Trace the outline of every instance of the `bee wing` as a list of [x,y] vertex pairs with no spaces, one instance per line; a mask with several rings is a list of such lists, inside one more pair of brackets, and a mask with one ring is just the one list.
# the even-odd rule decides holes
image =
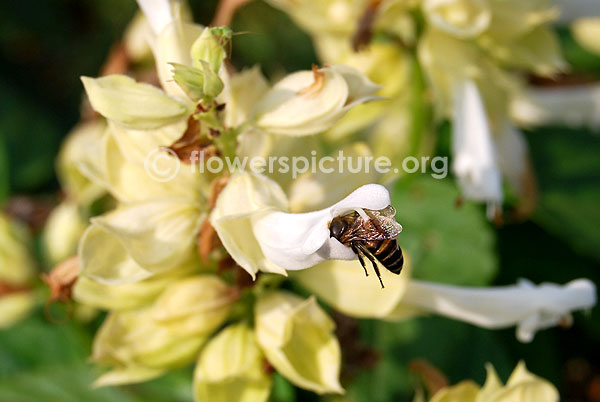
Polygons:
[[381,232],[386,239],[391,239],[396,237],[402,232],[402,227],[394,218],[396,211],[394,207],[390,205],[384,209],[380,210],[364,210],[371,219],[372,224]]
[[349,228],[343,236],[342,242],[359,241],[386,240],[396,238],[402,230],[402,226],[396,222],[394,218],[395,214],[395,209],[391,206],[381,210],[364,210],[370,219],[366,220],[357,214],[353,214],[350,223]]

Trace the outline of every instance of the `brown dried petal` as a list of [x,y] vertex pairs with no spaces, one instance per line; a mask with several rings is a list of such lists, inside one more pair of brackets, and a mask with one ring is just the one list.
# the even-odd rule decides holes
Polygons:
[[79,260],[77,256],[73,256],[58,265],[47,274],[41,274],[41,279],[49,286],[50,290],[49,303],[56,302],[67,302],[71,300],[71,293],[72,287],[77,279],[79,274]]
[[449,385],[448,379],[446,377],[441,371],[424,359],[413,359],[408,365],[409,370],[419,375],[427,388],[429,395],[434,395],[441,389]]

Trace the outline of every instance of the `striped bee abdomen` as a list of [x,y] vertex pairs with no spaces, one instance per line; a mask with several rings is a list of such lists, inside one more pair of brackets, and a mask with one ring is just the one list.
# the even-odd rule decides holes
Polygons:
[[388,270],[395,274],[400,274],[404,262],[402,250],[398,245],[396,239],[390,239],[388,240],[368,241],[364,244],[371,254]]

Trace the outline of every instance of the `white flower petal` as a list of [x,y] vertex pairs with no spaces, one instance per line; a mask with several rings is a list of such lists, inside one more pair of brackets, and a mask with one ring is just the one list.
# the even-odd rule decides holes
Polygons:
[[456,90],[456,98],[454,104],[453,133],[452,144],[454,159],[452,168],[465,197],[478,201],[485,201],[495,204],[500,204],[503,199],[501,177],[496,157],[496,153],[485,109],[476,85],[471,80],[464,80]]
[[159,34],[165,27],[173,21],[173,15],[171,7],[171,0],[137,0],[139,6],[146,16],[155,34]]
[[89,278],[99,283],[107,285],[117,285],[136,282],[140,281],[151,276],[152,272],[148,271],[137,264],[129,255],[116,236],[112,235],[97,225],[92,224],[83,235],[80,241],[78,252],[81,264],[81,276]]
[[167,269],[181,263],[187,259],[192,251],[195,236],[203,217],[200,211],[192,200],[176,199],[162,199],[137,203],[121,207],[104,215],[92,219],[93,223],[115,236],[135,261],[146,269],[154,271]]
[[273,212],[260,216],[253,220],[254,233],[266,257],[271,261],[289,270],[296,270],[310,267],[322,261],[330,259],[354,259],[355,255],[350,248],[343,245],[335,239],[330,237],[329,223],[334,217],[349,211],[361,208],[380,210],[391,204],[388,190],[383,186],[375,184],[368,184],[357,189],[344,199],[328,208],[318,211],[301,214],[294,214],[282,212]]
[[430,283],[414,280],[410,281],[400,304],[403,307],[412,307],[427,312],[435,313],[490,329],[517,326],[517,338],[523,342],[531,341],[536,331],[556,325],[559,321],[573,311],[593,307],[596,302],[596,286],[588,279],[578,279],[563,285],[544,283],[537,286],[526,280],[520,281],[517,285],[491,288],[469,288]]

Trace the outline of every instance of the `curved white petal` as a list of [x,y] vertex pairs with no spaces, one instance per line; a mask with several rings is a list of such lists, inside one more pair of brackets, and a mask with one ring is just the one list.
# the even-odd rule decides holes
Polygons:
[[526,280],[521,280],[517,285],[491,288],[469,288],[429,283],[411,279],[400,303],[402,307],[412,307],[427,312],[435,313],[490,329],[517,326],[517,338],[523,342],[531,341],[536,331],[556,325],[573,311],[593,307],[596,303],[596,286],[588,279],[578,279],[563,285],[544,283],[537,286]]
[[501,177],[496,157],[496,153],[485,109],[477,86],[471,80],[465,80],[457,87],[454,105],[452,148],[454,159],[452,167],[465,198],[497,204],[501,203],[503,199]]

